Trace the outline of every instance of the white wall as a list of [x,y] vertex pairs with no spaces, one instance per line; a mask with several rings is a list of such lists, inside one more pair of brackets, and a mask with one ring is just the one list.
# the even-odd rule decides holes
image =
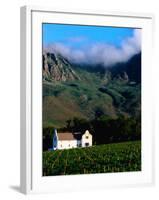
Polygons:
[[61,140],[59,141],[58,142],[58,149],[63,149],[76,148],[77,146],[77,140]]
[[[19,46],[20,30],[19,26],[20,20],[19,7],[25,4],[42,5],[60,8],[61,7],[70,9],[74,8],[87,9],[93,9],[97,10],[104,9],[110,11],[120,11],[143,12],[149,12],[155,14],[156,19],[155,36],[156,36],[155,41],[156,59],[153,66],[149,68],[155,67],[153,74],[154,76],[154,90],[156,91],[155,98],[159,101],[159,88],[158,90],[159,82],[159,61],[158,57],[159,51],[159,9],[158,0],[84,0],[12,0],[1,0],[0,13],[0,82],[0,101],[1,99],[0,108],[0,128],[1,126],[0,151],[0,199],[9,199],[16,200],[25,199],[46,200],[55,198],[59,200],[64,199],[68,199],[73,200],[75,195],[77,200],[82,198],[85,199],[116,199],[121,200],[127,199],[131,200],[138,199],[150,199],[154,200],[159,198],[157,196],[159,193],[159,174],[157,170],[156,175],[156,186],[151,187],[133,188],[127,188],[109,189],[102,191],[97,190],[79,193],[46,195],[35,195],[26,197],[18,192],[17,192],[19,185],[19,143],[20,139],[19,126],[20,113],[19,106],[20,103],[19,98],[20,76],[19,56],[20,50]],[[156,159],[155,168],[159,170],[159,145],[157,144],[159,140],[159,128],[155,138],[156,145]],[[159,110],[159,103],[158,103],[156,110]]]
[[86,146],[86,142],[87,144],[88,142],[89,146],[92,146],[92,136],[88,131],[84,131],[86,132],[82,135],[82,147],[85,147]]

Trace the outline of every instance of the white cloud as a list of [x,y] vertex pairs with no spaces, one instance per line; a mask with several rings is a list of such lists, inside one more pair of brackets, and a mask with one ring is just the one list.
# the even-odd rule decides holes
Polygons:
[[79,49],[67,46],[64,44],[60,43],[56,43],[52,44],[46,48],[46,51],[59,53],[61,54],[69,60],[75,63],[82,63],[94,65],[98,64],[102,64],[106,67],[113,65],[119,62],[124,62],[126,61],[134,55],[140,52],[141,50],[141,30],[139,29],[135,29],[133,33],[133,36],[125,39],[122,43],[120,49],[115,46],[104,43],[96,43],[81,49],[82,48]]

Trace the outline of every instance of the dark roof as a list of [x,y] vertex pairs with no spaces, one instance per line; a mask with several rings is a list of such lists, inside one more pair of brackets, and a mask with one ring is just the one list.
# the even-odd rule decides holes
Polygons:
[[82,133],[80,132],[76,132],[75,131],[74,136],[76,139],[77,140],[81,140],[82,136]]

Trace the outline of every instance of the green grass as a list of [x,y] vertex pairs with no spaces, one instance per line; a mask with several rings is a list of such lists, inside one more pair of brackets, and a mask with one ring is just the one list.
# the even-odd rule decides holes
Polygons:
[[95,146],[84,148],[78,148],[63,150],[49,151],[43,152],[43,176],[63,175],[80,174],[104,173],[118,172],[141,171],[141,141],[134,141],[132,142],[128,142],[112,144],[108,144]]

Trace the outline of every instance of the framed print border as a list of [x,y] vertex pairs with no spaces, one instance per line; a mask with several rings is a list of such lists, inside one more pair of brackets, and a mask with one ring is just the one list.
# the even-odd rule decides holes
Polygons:
[[[60,10],[30,6],[21,7],[21,84],[21,149],[21,175],[21,192],[25,193],[54,192],[69,191],[82,189],[83,190],[88,189],[112,187],[126,186],[149,185],[154,182],[154,171],[153,164],[154,160],[153,156],[154,150],[153,144],[154,140],[153,122],[152,93],[152,79],[150,66],[152,65],[152,40],[153,16],[149,14],[122,13],[101,11],[82,11],[78,10],[70,11],[60,9]],[[100,174],[82,175],[57,176],[49,177],[43,177],[42,174],[42,106],[42,91],[41,68],[36,66],[42,66],[42,61],[41,57],[42,53],[42,47],[41,40],[42,36],[41,29],[41,24],[45,22],[56,23],[94,25],[129,27],[133,27],[142,28],[143,32],[142,37],[142,115],[142,172],[129,172]]]

